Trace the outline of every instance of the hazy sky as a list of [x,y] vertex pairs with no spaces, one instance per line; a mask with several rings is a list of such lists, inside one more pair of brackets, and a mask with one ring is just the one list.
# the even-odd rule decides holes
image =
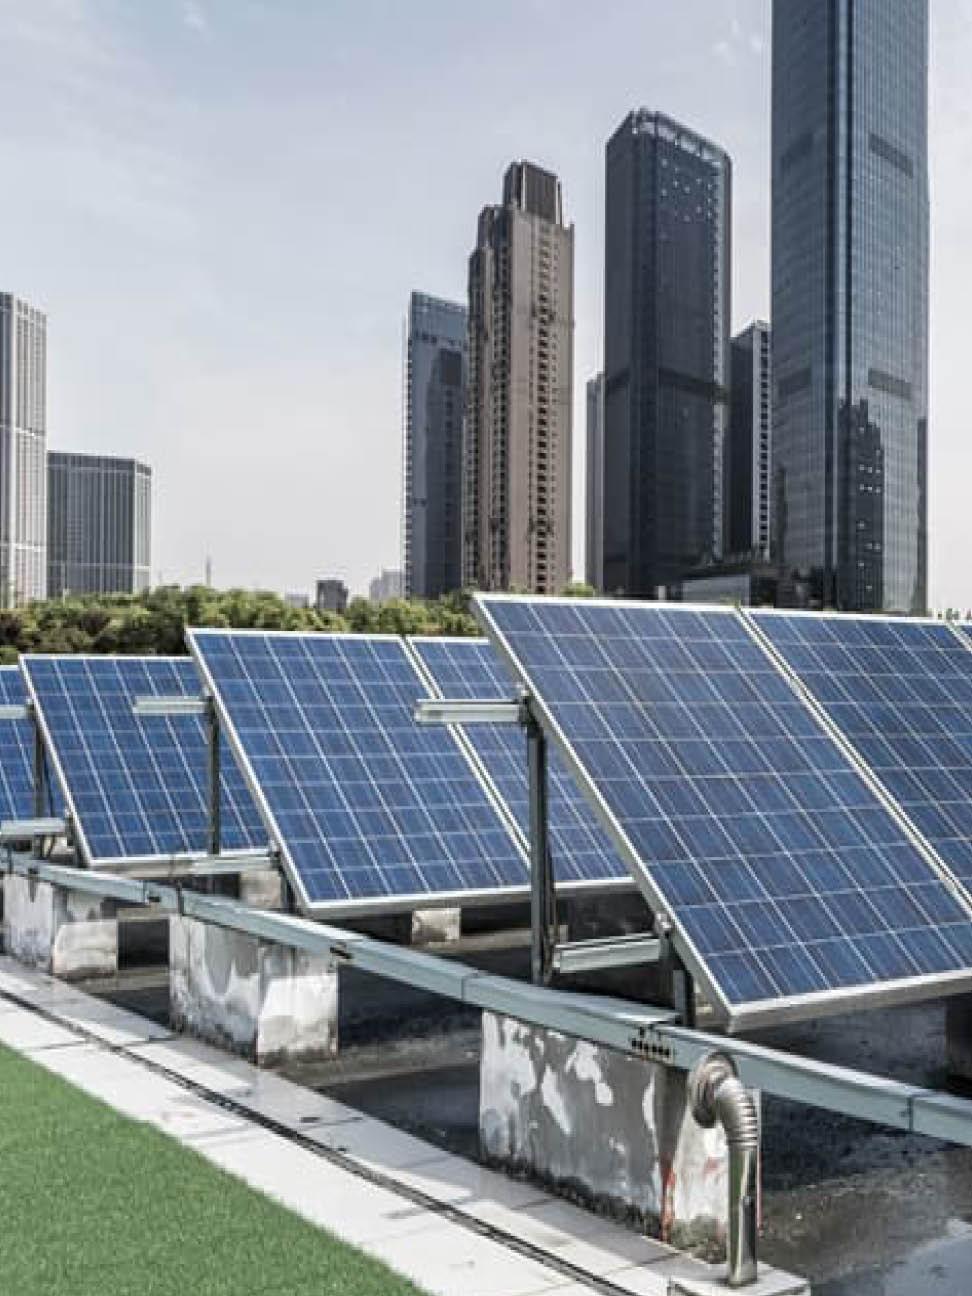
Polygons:
[[[49,313],[49,444],[55,448],[138,455],[155,468],[154,578],[182,582],[201,578],[210,553],[215,583],[308,591],[317,575],[338,574],[360,591],[379,566],[399,563],[402,317],[411,288],[462,300],[478,210],[499,198],[503,170],[513,157],[528,157],[559,173],[576,233],[574,567],[583,571],[583,385],[602,360],[603,144],[633,106],[664,109],[727,147],[734,163],[733,324],[767,315],[769,303],[769,0],[494,0],[488,5],[436,0],[0,0],[0,288],[20,293]],[[934,604],[972,605],[972,442],[968,393],[972,192],[972,2],[932,0],[932,111],[931,593]]]

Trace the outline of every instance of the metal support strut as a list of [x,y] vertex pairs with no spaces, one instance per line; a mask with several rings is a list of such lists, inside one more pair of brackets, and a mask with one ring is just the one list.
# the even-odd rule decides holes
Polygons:
[[729,1155],[729,1205],[727,1251],[727,1285],[736,1288],[756,1283],[757,1276],[757,1166],[759,1150],[759,1121],[755,1102],[738,1077],[735,1063],[726,1053],[713,1052],[699,1059],[688,1076],[689,1103],[695,1120],[706,1129],[720,1123],[725,1131]]
[[209,853],[213,856],[219,856],[221,852],[221,759],[219,722],[214,700],[210,697],[207,701],[206,717],[209,764],[208,792],[209,796]]
[[[40,727],[35,717],[34,726],[33,780],[34,784],[34,815],[39,822],[48,814],[47,763],[45,747]],[[44,839],[43,835],[35,835],[34,840],[34,855],[38,858],[43,857]]]
[[529,781],[531,888],[531,971],[534,984],[548,985],[552,977],[557,931],[556,899],[549,842],[548,807],[547,744],[541,727],[531,714],[526,721]]

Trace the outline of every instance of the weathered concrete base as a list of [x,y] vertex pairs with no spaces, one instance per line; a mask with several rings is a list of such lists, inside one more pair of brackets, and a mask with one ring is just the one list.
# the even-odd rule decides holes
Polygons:
[[948,1075],[951,1077],[972,1081],[972,995],[949,997],[946,1001],[946,1047]]
[[3,887],[7,950],[14,957],[63,979],[73,980],[116,975],[118,967],[118,928],[115,903],[16,875],[6,875]]
[[460,908],[433,908],[422,910],[414,910],[411,916],[411,945],[418,946],[439,943],[457,942],[461,939],[462,925],[462,912]]
[[562,1193],[622,1216],[637,1218],[652,1234],[681,1247],[725,1238],[727,1210],[727,1150],[722,1130],[702,1130],[687,1108],[685,1073],[484,1011],[481,1063],[480,1136],[482,1154],[489,1160],[535,1176]]
[[[810,1287],[804,1279],[762,1265],[759,1270],[756,1283],[741,1289],[749,1296],[810,1296]],[[687,1275],[672,1277],[669,1281],[668,1296],[726,1296],[730,1289],[727,1284],[724,1271],[711,1278],[698,1278]]]
[[283,906],[283,879],[281,873],[275,869],[245,871],[239,875],[239,900],[250,907],[272,910],[280,910]]
[[172,1026],[239,1053],[262,1065],[273,1065],[288,1060],[314,1060],[336,1055],[338,1040],[338,972],[327,960],[178,915],[170,920],[170,1014]]

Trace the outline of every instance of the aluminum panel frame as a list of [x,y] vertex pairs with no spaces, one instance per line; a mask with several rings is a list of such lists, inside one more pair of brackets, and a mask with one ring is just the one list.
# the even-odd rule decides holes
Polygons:
[[[833,1015],[970,992],[972,988],[972,968],[941,974],[925,974],[899,980],[754,1001],[731,1005],[704,959],[679,922],[677,912],[651,878],[638,853],[525,670],[490,612],[490,604],[523,602],[525,596],[490,592],[473,594],[473,613],[514,676],[528,691],[528,703],[549,740],[554,743],[630,869],[633,880],[656,914],[656,926],[669,925],[675,949],[700,986],[720,1025],[729,1034],[800,1021],[812,1016]],[[744,616],[734,607],[682,602],[679,609],[732,618],[743,627],[775,671],[792,687],[777,661],[751,633]],[[596,599],[597,604],[628,610],[640,606],[659,608],[659,604],[639,600]],[[826,737],[832,737],[801,693],[793,690]],[[570,606],[579,600],[554,596],[535,601]]]

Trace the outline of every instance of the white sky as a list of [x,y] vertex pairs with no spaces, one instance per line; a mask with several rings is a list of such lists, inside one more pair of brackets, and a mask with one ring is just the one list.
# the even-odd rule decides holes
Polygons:
[[[639,105],[662,109],[722,143],[734,162],[733,323],[740,327],[769,307],[769,0],[494,0],[489,6],[450,0],[0,0],[0,288],[19,293],[49,312],[49,444],[55,448],[138,455],[155,468],[154,579],[200,580],[210,553],[216,583],[308,591],[317,575],[338,574],[360,591],[380,566],[398,566],[402,317],[411,288],[462,300],[478,210],[499,198],[502,174],[511,159],[524,155],[559,173],[576,235],[574,566],[582,572],[584,383],[602,360],[603,144],[626,111]],[[972,2],[932,0],[932,118],[931,593],[933,604],[972,606],[972,467],[967,328],[972,290],[972,241],[967,234],[972,193]]]

